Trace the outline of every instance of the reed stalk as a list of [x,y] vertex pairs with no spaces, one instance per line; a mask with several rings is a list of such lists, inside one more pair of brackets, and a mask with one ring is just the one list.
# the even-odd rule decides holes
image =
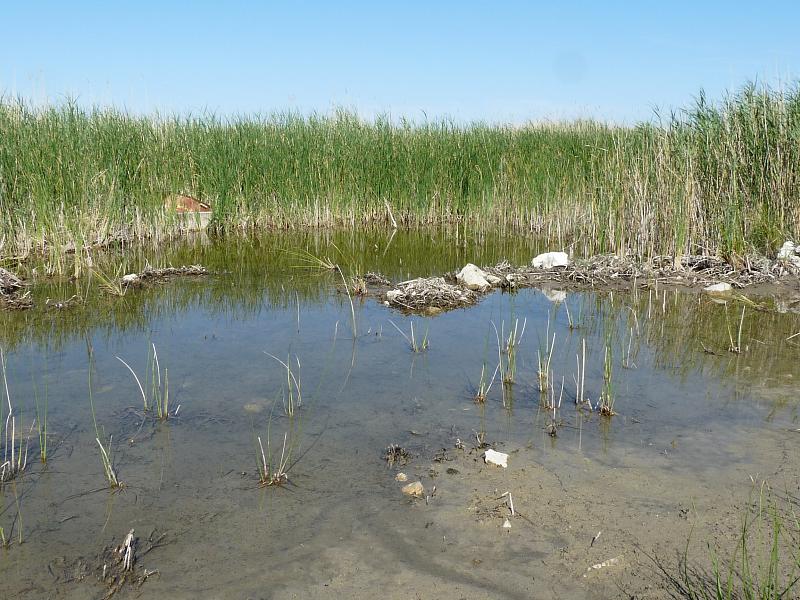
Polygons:
[[[12,404],[7,377],[6,363],[4,351],[0,347],[0,367],[2,375],[6,404],[8,411],[5,421],[5,425],[0,434],[0,447],[3,453],[0,468],[0,485],[13,480],[24,472],[27,467],[28,450],[30,438],[33,432],[36,422],[31,425],[27,438],[23,439],[24,428],[20,425],[20,437],[17,436],[17,418]],[[0,401],[0,421],[2,421],[3,408]]]
[[8,209],[0,213],[0,251],[7,256],[45,255],[52,269],[69,274],[91,270],[89,250],[94,246],[148,237],[158,240],[182,229],[181,219],[164,209],[165,197],[176,192],[192,195],[214,206],[212,227],[219,230],[377,225],[385,228],[488,223],[506,232],[528,232],[552,242],[575,242],[577,253],[628,252],[640,257],[705,253],[721,255],[734,262],[752,248],[773,253],[785,239],[800,239],[800,143],[800,90],[797,83],[780,89],[748,84],[714,102],[701,94],[685,109],[632,126],[614,126],[594,121],[531,124],[524,126],[447,121],[395,122],[382,116],[370,121],[343,110],[308,117],[290,113],[222,119],[212,114],[181,117],[142,117],[117,110],[81,107],[74,101],[39,108],[23,101],[0,99],[0,196]]
[[429,329],[427,326],[423,337],[421,341],[418,341],[415,335],[413,320],[410,324],[410,336],[406,335],[393,321],[389,320],[390,324],[396,329],[407,342],[412,352],[417,353],[421,353],[426,351],[429,349],[430,345],[428,337]]

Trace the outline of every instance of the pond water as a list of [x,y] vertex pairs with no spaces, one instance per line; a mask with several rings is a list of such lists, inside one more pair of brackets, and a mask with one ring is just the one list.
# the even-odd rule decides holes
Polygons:
[[[140,587],[146,597],[203,598],[408,597],[616,597],[621,587],[658,586],[655,573],[643,574],[641,554],[672,557],[684,547],[693,522],[707,539],[727,534],[716,522],[735,518],[737,505],[760,477],[797,487],[798,397],[800,315],[775,311],[769,298],[760,311],[743,303],[719,304],[699,294],[660,289],[560,291],[557,286],[486,295],[477,306],[429,317],[403,315],[370,298],[347,298],[337,273],[316,268],[309,254],[342,264],[345,273],[376,271],[395,281],[453,271],[466,264],[525,263],[540,250],[535,240],[448,232],[280,233],[254,237],[192,240],[157,248],[145,246],[96,259],[112,273],[121,262],[126,272],[152,265],[204,264],[212,275],[168,281],[112,298],[84,279],[45,283],[34,287],[35,310],[0,313],[0,335],[18,438],[47,403],[48,461],[42,466],[37,432],[31,434],[27,472],[3,486],[0,522],[10,546],[0,551],[0,594],[4,597],[104,597],[110,589],[98,580],[102,551],[135,529],[141,553],[153,539],[161,542],[137,560],[140,568],[156,571]],[[145,382],[150,344],[169,373],[169,400],[179,413],[165,423],[144,415],[138,383],[116,356],[126,360]],[[507,353],[498,354],[497,329],[506,336],[515,323],[523,333],[516,354],[515,383],[504,386],[497,376],[482,405],[473,401],[484,364],[488,380]],[[258,436],[279,457],[286,432],[289,444],[288,485],[267,487],[258,485]],[[604,388],[607,352],[615,415],[609,418],[576,402],[580,357],[585,356],[584,396],[595,406]],[[554,338],[551,367],[555,415],[538,389],[538,362]],[[121,489],[110,491],[104,477],[90,400],[100,437],[111,449]],[[289,363],[300,382],[302,401],[291,418],[286,414],[287,370],[269,354]],[[508,470],[483,465],[479,439],[510,455]],[[425,485],[427,500],[404,497],[394,476],[400,471]],[[389,444],[400,444],[412,454],[409,464],[388,466],[381,456]],[[587,575],[587,566],[624,555],[623,565]],[[430,348],[415,353],[398,329],[410,337],[412,322],[417,341],[426,334]],[[75,295],[85,300],[61,311],[45,304]],[[737,336],[743,306],[740,353],[728,351]],[[515,516],[506,508],[504,491],[514,496]],[[118,594],[140,593],[130,584]]]

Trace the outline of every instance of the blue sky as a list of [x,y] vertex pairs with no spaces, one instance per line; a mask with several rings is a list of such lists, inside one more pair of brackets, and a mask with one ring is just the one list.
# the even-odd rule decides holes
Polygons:
[[652,117],[654,107],[665,109],[684,106],[703,88],[713,99],[751,79],[783,85],[800,77],[800,2],[545,2],[259,2],[73,2],[7,2],[0,12],[0,91],[6,95],[20,95],[36,103],[60,101],[69,96],[85,104],[115,105],[137,113],[214,112],[221,115],[288,110],[328,112],[336,105],[354,109],[367,118],[381,113],[418,119],[447,116],[460,120],[512,121],[590,117],[626,122]]

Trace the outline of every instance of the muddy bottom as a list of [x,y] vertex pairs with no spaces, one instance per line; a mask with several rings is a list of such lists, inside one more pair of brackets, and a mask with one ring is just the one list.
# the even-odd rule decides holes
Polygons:
[[[765,296],[758,310],[738,299],[722,304],[703,296],[661,289],[563,291],[552,286],[484,295],[475,306],[426,318],[403,315],[370,298],[351,300],[337,289],[337,274],[299,264],[300,251],[347,254],[362,272],[376,271],[395,281],[450,272],[466,262],[522,261],[536,251],[527,241],[516,247],[484,240],[454,251],[447,240],[410,233],[408,238],[325,239],[294,237],[204,243],[173,249],[159,264],[204,264],[210,276],[129,291],[119,299],[89,294],[66,310],[50,310],[43,300],[75,295],[69,282],[31,289],[37,308],[1,316],[9,393],[23,449],[36,413],[47,422],[47,463],[36,427],[30,435],[27,469],[2,486],[1,524],[8,546],[0,551],[0,596],[11,598],[177,597],[181,598],[680,598],[680,564],[686,559],[696,573],[709,572],[712,548],[734,550],[747,506],[768,486],[790,500],[800,495],[798,397],[800,316]],[[152,402],[151,343],[157,347],[160,372],[168,371],[170,419],[161,421],[143,407],[142,392]],[[271,466],[283,465],[287,480],[272,486],[259,485],[261,447]],[[110,450],[120,489],[109,489],[96,437]],[[122,569],[124,540],[132,529],[136,540],[132,570]],[[485,464],[483,454],[490,448],[508,454],[508,468]],[[409,453],[389,465],[383,456],[392,443]],[[403,494],[402,486],[419,481],[425,489],[419,497]],[[600,399],[613,402],[613,417],[599,414]],[[139,384],[117,357],[127,362],[141,379]],[[484,403],[473,400],[483,387]]]

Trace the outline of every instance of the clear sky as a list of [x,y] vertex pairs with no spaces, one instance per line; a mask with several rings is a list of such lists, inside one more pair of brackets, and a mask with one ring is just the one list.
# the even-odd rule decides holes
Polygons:
[[434,1],[370,2],[279,2],[197,1],[193,2],[4,1],[0,14],[0,93],[21,96],[37,103],[59,101],[70,96],[85,104],[115,105],[136,112],[186,113],[208,110],[221,115],[287,110],[327,112],[339,105],[369,117],[380,114],[417,118],[449,116],[458,120],[512,121],[589,117],[628,122],[651,117],[654,109],[685,106],[702,88],[713,98],[750,80],[786,84],[800,77],[800,2],[681,1],[511,2]]

